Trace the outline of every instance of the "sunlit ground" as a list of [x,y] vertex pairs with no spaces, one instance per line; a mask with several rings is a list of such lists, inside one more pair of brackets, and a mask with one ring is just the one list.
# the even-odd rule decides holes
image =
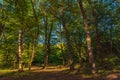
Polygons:
[[89,73],[89,72],[86,71],[88,70],[85,71],[81,69],[79,72],[78,69],[76,69],[72,71],[70,71],[68,67],[58,66],[52,66],[45,68],[47,69],[42,69],[42,67],[33,66],[31,71],[28,71],[26,67],[24,70],[25,71],[20,73],[16,70],[18,69],[10,70],[6,70],[8,69],[2,70],[0,70],[0,80],[57,80],[55,79],[60,80],[94,80],[92,79],[97,80],[110,80],[108,79],[112,80],[116,79],[119,80],[120,78],[120,70],[109,70],[107,71],[99,70],[99,74],[94,74],[94,75]]

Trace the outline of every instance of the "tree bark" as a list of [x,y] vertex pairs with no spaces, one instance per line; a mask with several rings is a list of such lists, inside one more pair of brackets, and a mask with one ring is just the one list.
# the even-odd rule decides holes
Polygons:
[[96,73],[97,71],[96,70],[96,66],[94,60],[92,49],[91,42],[91,38],[88,24],[86,13],[83,7],[83,5],[81,0],[78,0],[78,5],[79,3],[80,10],[83,16],[84,22],[84,27],[86,35],[87,48],[88,48],[89,62],[91,66],[92,72],[92,73]]
[[45,69],[48,64],[48,61],[49,51],[47,43],[48,40],[47,37],[48,32],[47,34],[48,21],[47,16],[45,16],[45,24],[44,29],[45,27],[44,31],[45,29],[45,51],[44,64],[43,68]]
[[94,23],[96,34],[96,38],[97,46],[97,50],[98,54],[101,54],[101,45],[99,32],[97,22],[97,14],[95,10],[96,9],[92,9],[92,14]]
[[[47,29],[48,26],[47,17],[46,19],[45,23],[46,21],[45,28],[45,48],[46,52],[44,60],[44,67],[43,68],[45,69],[47,65],[48,67],[49,62],[48,64],[50,52],[50,45],[51,35],[53,27],[53,20],[50,27],[49,34],[47,34],[48,28]],[[47,35],[48,35],[48,36],[47,37]]]
[[111,27],[110,32],[110,51],[111,55],[113,52],[112,48],[113,48],[112,36],[112,31],[113,29]]
[[29,64],[29,72],[31,69],[32,63],[34,59],[36,51],[35,48],[36,50],[36,43],[37,39],[35,37],[33,40],[33,45],[31,58]]
[[82,43],[81,45],[79,40],[78,42],[77,39],[75,36],[73,37],[76,49],[79,62],[79,65],[81,65],[81,49]]
[[[74,64],[73,55],[73,51],[71,43],[70,36],[66,27],[66,25],[64,19],[62,19],[62,25],[64,29],[64,32],[66,39],[67,44],[67,48],[69,59],[70,70],[74,70]],[[63,16],[63,18],[64,18],[64,17]]]
[[0,35],[1,37],[3,30],[3,26],[1,22],[0,24]]
[[38,19],[35,8],[34,7],[34,2],[31,0],[30,0],[32,7],[33,12],[35,21],[36,21],[36,26],[37,28],[34,33],[33,38],[33,42],[32,53],[31,58],[29,63],[29,67],[28,70],[31,70],[32,63],[34,59],[36,51],[36,44],[37,46],[36,42],[37,44],[37,39],[39,34],[39,30]]
[[59,38],[60,44],[60,48],[62,56],[61,59],[62,57],[62,63],[64,67],[65,64],[65,59],[63,54],[64,50],[63,52],[63,48],[62,35],[62,30],[60,25],[60,31]]
[[91,7],[91,9],[93,20],[94,25],[96,33],[96,37],[97,49],[98,56],[99,54],[101,59],[103,57],[101,51],[101,41],[99,32],[98,27],[98,23],[97,19],[98,15],[95,8],[93,7],[92,6],[91,0],[88,0],[88,2]]
[[22,29],[19,30],[18,41],[18,71],[21,71],[19,72],[23,71],[22,58]]

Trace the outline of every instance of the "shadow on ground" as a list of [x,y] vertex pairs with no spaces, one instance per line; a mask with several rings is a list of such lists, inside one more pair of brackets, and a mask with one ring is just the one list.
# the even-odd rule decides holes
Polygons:
[[56,68],[51,68],[43,69],[36,67],[38,68],[34,67],[36,68],[32,68],[32,71],[27,71],[19,73],[16,71],[17,72],[12,72],[8,74],[10,75],[6,75],[9,73],[7,73],[2,76],[0,76],[0,80],[120,80],[120,75],[119,73],[111,74],[110,74],[106,76],[99,76],[90,78],[86,78],[82,76],[79,74],[74,74],[76,75],[70,74],[69,75],[70,71],[67,73],[66,74],[66,70],[64,73],[64,70],[68,69],[66,68],[67,69],[58,68],[60,69]]

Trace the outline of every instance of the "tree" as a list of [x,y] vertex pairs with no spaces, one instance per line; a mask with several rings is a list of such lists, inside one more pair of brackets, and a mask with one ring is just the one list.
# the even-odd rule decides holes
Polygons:
[[95,28],[96,36],[97,50],[98,55],[100,55],[102,59],[101,49],[101,41],[98,27],[98,15],[99,17],[96,7],[95,9],[95,4],[92,3],[91,0],[88,0],[88,2],[91,8],[92,17],[92,21]]
[[37,9],[36,11],[35,7],[37,4],[38,3],[40,3],[36,1],[36,2],[35,4],[35,1],[34,1],[30,0],[30,2],[32,6],[32,10],[35,23],[33,26],[36,27],[33,29],[35,29],[33,34],[32,37],[33,47],[32,48],[32,52],[29,64],[29,70],[31,70],[32,63],[34,59],[36,51],[37,43],[38,38],[40,34],[40,30],[39,26],[40,28],[39,23],[39,19],[37,18],[41,15],[37,15]]
[[0,37],[2,35],[3,29],[3,25],[4,24],[0,23]]
[[[23,67],[22,54],[23,48],[22,50],[23,40],[23,36],[22,38],[23,34],[24,25],[25,17],[24,17],[27,13],[26,14],[27,9],[27,5],[25,0],[20,1],[16,0],[15,1],[14,3],[16,4],[14,4],[15,8],[16,17],[17,17],[20,22],[19,28],[18,41],[18,71],[21,71],[19,72],[23,71]],[[25,12],[25,10],[26,10],[26,11]]]
[[89,59],[90,64],[92,69],[92,73],[96,73],[96,66],[94,60],[92,49],[91,42],[91,38],[89,28],[87,17],[85,10],[83,7],[83,4],[81,0],[78,0],[78,2],[81,12],[83,16],[84,22],[84,27],[86,35],[86,40],[88,49]]

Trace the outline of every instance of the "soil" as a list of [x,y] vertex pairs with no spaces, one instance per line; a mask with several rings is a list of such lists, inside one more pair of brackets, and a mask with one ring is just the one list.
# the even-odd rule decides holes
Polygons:
[[115,73],[104,76],[100,76],[91,78],[85,78],[83,77],[79,74],[75,74],[75,75],[64,72],[64,70],[68,69],[67,68],[55,67],[51,67],[44,69],[43,69],[39,67],[33,67],[31,71],[26,73],[27,72],[23,72],[19,74],[20,73],[15,73],[7,76],[1,77],[0,76],[0,80],[120,80],[120,74],[119,73]]

